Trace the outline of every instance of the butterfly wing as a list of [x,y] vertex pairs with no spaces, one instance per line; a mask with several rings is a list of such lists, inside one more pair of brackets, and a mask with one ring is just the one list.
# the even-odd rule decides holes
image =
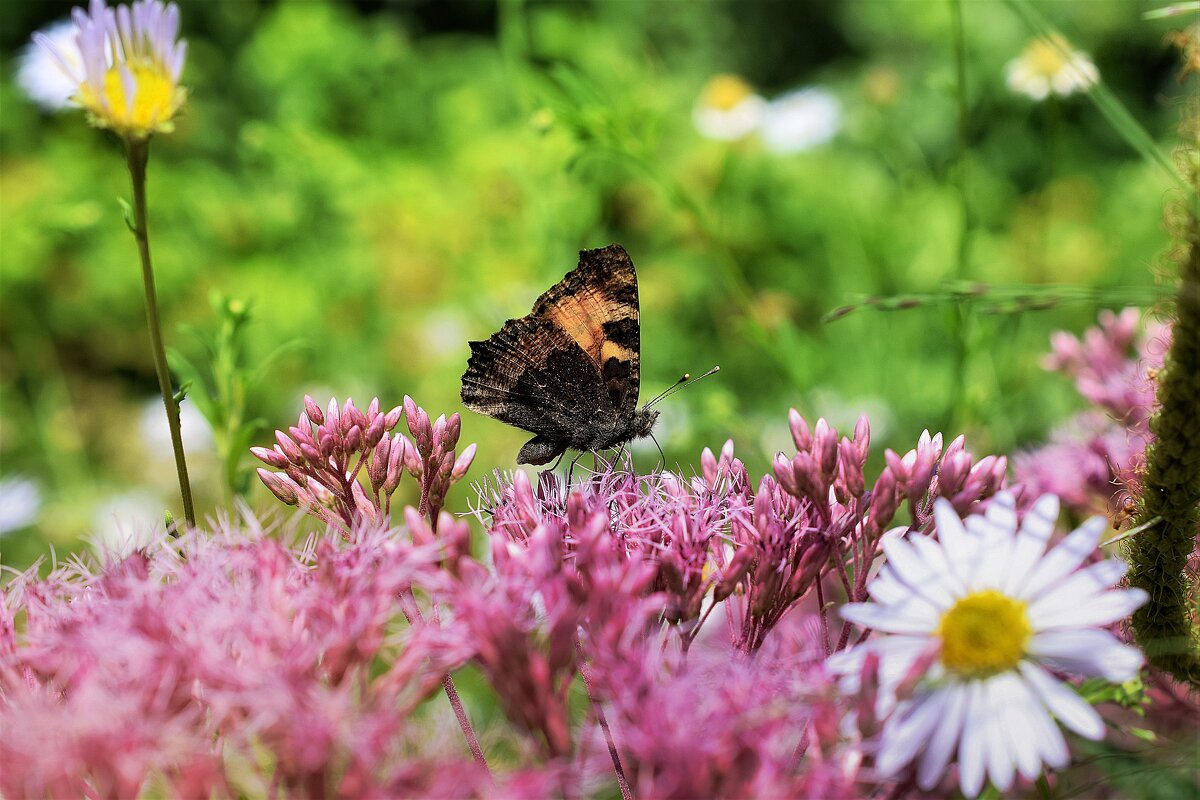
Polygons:
[[564,331],[588,356],[595,364],[618,419],[631,419],[636,409],[640,386],[640,331],[638,285],[633,262],[621,244],[614,244],[604,248],[581,251],[578,267],[536,301],[531,315],[549,320]]
[[583,449],[596,439],[596,429],[622,430],[632,418],[638,398],[640,341],[636,276],[631,259],[620,245],[581,252],[579,266],[537,300],[531,315],[508,322],[487,341],[470,343],[472,353],[462,380],[462,400],[467,407],[536,434],[537,438],[526,445],[519,459],[522,463],[545,463],[569,447]]
[[577,438],[576,428],[604,411],[609,404],[594,364],[584,351],[560,328],[544,319],[531,315],[506,322],[501,330],[483,342],[470,342],[472,353],[462,380],[462,400],[467,407],[565,445]]

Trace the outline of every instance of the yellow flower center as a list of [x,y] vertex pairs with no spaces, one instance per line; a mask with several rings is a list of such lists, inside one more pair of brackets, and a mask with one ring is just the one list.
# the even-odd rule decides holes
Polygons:
[[942,616],[937,632],[942,641],[941,662],[948,671],[962,676],[977,677],[999,673],[1015,668],[1021,660],[1032,631],[1026,612],[1026,604],[994,590],[973,593],[959,600]]
[[171,119],[181,104],[183,94],[171,78],[169,73],[153,61],[147,60],[140,63],[129,63],[125,65],[133,77],[134,93],[130,104],[120,72],[115,66],[106,72],[102,95],[96,92],[94,87],[86,83],[80,87],[79,102],[94,115],[98,124],[135,137],[143,137],[168,127]]
[[1051,79],[1067,66],[1069,49],[1067,42],[1061,37],[1052,37],[1035,40],[1028,45],[1024,53],[1024,58],[1030,69],[1034,73]]
[[704,88],[701,97],[701,105],[723,111],[729,111],[753,94],[753,90],[748,83],[738,76],[725,74],[713,77]]

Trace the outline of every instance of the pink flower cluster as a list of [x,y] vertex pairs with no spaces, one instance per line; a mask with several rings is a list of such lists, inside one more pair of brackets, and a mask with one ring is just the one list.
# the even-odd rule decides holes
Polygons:
[[1140,335],[1140,311],[1129,307],[1118,314],[1108,311],[1100,313],[1099,325],[1088,330],[1081,339],[1063,331],[1052,336],[1052,351],[1045,361],[1047,368],[1072,376],[1081,395],[1096,408],[1081,413],[1051,433],[1049,445],[1016,456],[1014,463],[1017,481],[1027,487],[1030,497],[1049,492],[1058,495],[1066,507],[1080,517],[1095,513],[1119,516],[1136,493],[1138,477],[1151,438],[1149,420],[1154,408],[1156,387],[1154,377],[1170,345],[1170,327],[1150,324]]
[[[908,454],[885,452],[886,466],[872,482],[865,474],[870,434],[865,419],[845,438],[821,420],[812,428],[794,411],[790,420],[796,451],[755,482],[728,442],[718,454],[705,450],[699,475],[639,474],[612,463],[569,486],[553,474],[498,476],[481,490],[478,516],[487,534],[487,563],[472,556],[470,525],[441,510],[447,493],[472,464],[474,446],[458,451],[459,417],[431,417],[410,399],[390,411],[331,402],[324,411],[308,398],[298,423],[254,454],[277,470],[259,472],[272,493],[323,522],[320,535],[265,534],[253,520],[190,532],[94,570],[75,562],[38,581],[29,573],[6,587],[0,629],[0,790],[6,795],[339,796],[585,796],[616,784],[624,797],[816,795],[847,798],[882,789],[862,767],[872,720],[862,714],[855,736],[838,723],[862,702],[839,697],[822,666],[826,655],[849,645],[853,626],[830,632],[827,601],[864,599],[866,576],[907,502],[907,530],[927,530],[933,499],[943,496],[964,512],[992,495],[1003,483],[1004,459],[973,459],[959,438],[947,446],[927,432]],[[474,663],[507,724],[504,749],[479,744],[450,674]],[[426,719],[441,685],[467,738],[455,757],[428,742]],[[392,498],[407,473],[421,501],[403,512],[404,527],[390,531]],[[576,688],[581,681],[587,701],[582,721]]]
[[[429,625],[402,630],[395,623],[402,595],[433,580],[438,547],[416,546],[378,528],[359,528],[346,542],[336,533],[287,544],[253,527],[222,526],[210,532],[191,531],[178,541],[166,540],[94,572],[74,562],[37,581],[29,574],[6,587],[0,661],[0,789],[5,796],[135,796],[154,785],[166,796],[269,794],[323,796],[337,786],[342,794],[387,793],[392,782],[403,779],[396,754],[405,741],[408,713],[438,688],[441,676],[472,656],[460,641]],[[19,635],[11,622],[15,614],[23,619]]]

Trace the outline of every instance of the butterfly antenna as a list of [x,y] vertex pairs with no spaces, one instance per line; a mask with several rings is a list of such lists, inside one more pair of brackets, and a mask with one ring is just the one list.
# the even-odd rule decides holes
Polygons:
[[649,408],[683,388],[716,373],[720,370],[720,366],[715,366],[703,374],[694,378],[690,374],[686,373],[674,384],[650,401],[644,408]]

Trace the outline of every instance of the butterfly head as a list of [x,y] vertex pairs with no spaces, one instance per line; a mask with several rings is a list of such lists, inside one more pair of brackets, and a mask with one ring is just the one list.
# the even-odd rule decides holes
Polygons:
[[641,438],[649,436],[660,413],[647,407],[643,407],[634,414],[632,425],[632,433],[634,437]]

